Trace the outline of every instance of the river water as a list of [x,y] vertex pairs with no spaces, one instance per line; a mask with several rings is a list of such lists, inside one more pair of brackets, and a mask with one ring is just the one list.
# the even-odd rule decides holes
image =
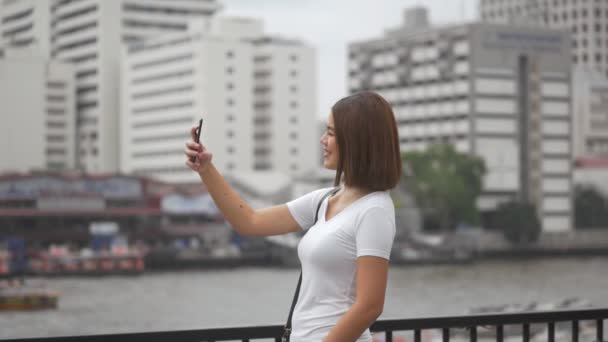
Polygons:
[[[94,278],[66,278],[32,279],[46,283],[48,288],[60,292],[59,309],[50,311],[36,312],[0,312],[0,338],[14,338],[131,332],[157,331],[222,327],[282,324],[287,314],[299,272],[295,270],[244,267],[227,270],[209,270],[151,273],[133,277],[125,276]],[[565,258],[527,261],[486,261],[468,265],[424,266],[391,266],[384,312],[379,319],[426,317],[465,314],[470,307],[516,303],[526,304],[530,302],[551,303],[574,297],[589,301],[594,307],[608,307],[608,258],[591,258],[579,259]]]

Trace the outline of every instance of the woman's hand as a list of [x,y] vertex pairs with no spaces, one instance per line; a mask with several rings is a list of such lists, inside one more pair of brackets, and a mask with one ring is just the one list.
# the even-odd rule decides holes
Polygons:
[[[212,153],[209,152],[208,149],[201,144],[197,143],[194,141],[198,127],[199,126],[194,126],[191,130],[191,141],[186,142],[185,155],[187,156],[186,165],[192,169],[200,174],[206,171],[211,163],[212,157]],[[195,157],[195,161],[193,163],[190,159],[190,157]]]

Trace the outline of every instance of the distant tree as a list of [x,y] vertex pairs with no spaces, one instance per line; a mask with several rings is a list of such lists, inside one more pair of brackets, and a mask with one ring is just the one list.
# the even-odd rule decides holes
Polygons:
[[584,186],[576,186],[574,194],[574,205],[575,227],[580,228],[608,228],[608,200],[598,191],[592,187]]
[[500,230],[508,241],[514,244],[524,244],[538,241],[541,231],[541,224],[537,214],[535,206],[533,204],[515,201],[510,201],[499,205],[495,214],[495,228]]
[[404,165],[406,185],[413,194],[422,215],[425,229],[432,229],[449,230],[453,229],[460,223],[464,222],[474,224],[479,221],[479,213],[476,205],[476,201],[482,190],[482,180],[486,170],[485,163],[481,158],[457,152],[451,144],[434,144],[424,151],[415,151],[402,153],[402,158]]

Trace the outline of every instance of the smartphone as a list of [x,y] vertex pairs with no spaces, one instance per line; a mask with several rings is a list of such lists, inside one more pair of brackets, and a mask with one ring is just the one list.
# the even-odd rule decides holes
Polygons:
[[[195,132],[195,135],[194,140],[197,144],[200,143],[200,137],[202,126],[203,120],[202,117],[199,121],[198,127]],[[196,157],[192,156],[191,155],[190,160],[193,164],[194,163],[196,159]]]

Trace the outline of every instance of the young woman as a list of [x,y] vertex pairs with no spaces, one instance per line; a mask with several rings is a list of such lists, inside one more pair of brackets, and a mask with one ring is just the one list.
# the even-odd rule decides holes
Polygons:
[[[309,230],[298,245],[298,253],[302,266],[302,281],[300,293],[293,315],[291,342],[372,342],[369,327],[379,316],[383,309],[387,281],[390,253],[395,233],[395,219],[394,206],[388,191],[398,183],[401,173],[401,164],[398,135],[394,114],[389,104],[377,93],[366,91],[343,98],[334,105],[327,121],[327,129],[321,139],[324,167],[336,171],[335,184],[339,191],[321,203],[317,222],[313,225],[316,210],[320,200],[331,188],[316,190],[285,204],[263,209],[254,210],[235,193],[212,164],[212,154],[204,146],[193,141],[186,143],[187,165],[199,174],[216,204],[230,224],[242,235],[264,236]],[[188,159],[196,156],[195,163]]]

